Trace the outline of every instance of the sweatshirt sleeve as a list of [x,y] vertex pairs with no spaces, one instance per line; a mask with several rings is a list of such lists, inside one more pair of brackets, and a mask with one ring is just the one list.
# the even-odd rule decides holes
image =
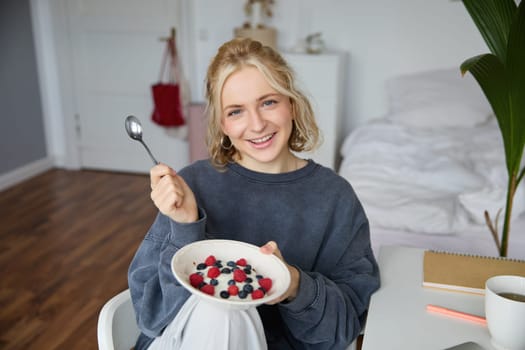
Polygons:
[[206,219],[204,211],[199,208],[199,220],[193,223],[185,224],[177,223],[160,213],[149,230],[131,262],[128,274],[128,281],[138,326],[145,335],[151,338],[158,336],[175,316],[190,294],[176,280],[171,270],[171,260],[176,251],[189,243],[204,239],[205,223]]
[[[319,267],[312,271],[304,271],[300,269],[300,283],[298,295],[292,302],[279,304],[282,317],[293,337],[304,345],[305,349],[344,349],[356,338],[364,325],[370,297],[380,287],[379,271],[371,248],[369,234],[369,225],[363,210],[356,197],[356,202],[346,211],[338,212],[334,229],[339,232],[332,233],[325,248],[319,257],[319,261],[330,261],[335,254],[338,258],[327,264],[320,263]],[[342,239],[341,233],[348,238]]]

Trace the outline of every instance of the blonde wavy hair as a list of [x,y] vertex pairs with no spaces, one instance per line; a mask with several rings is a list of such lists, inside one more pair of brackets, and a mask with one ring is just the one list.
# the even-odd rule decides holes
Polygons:
[[288,141],[289,148],[296,152],[311,151],[318,147],[320,140],[320,132],[315,120],[314,112],[308,99],[295,85],[295,79],[294,72],[281,55],[268,46],[263,46],[260,42],[245,38],[237,38],[222,44],[209,66],[206,79],[206,97],[207,101],[206,112],[208,119],[207,137],[206,141],[211,161],[214,166],[222,169],[228,162],[233,162],[237,152],[226,135],[222,132],[221,125],[222,112],[221,95],[224,84],[228,77],[244,67],[254,67],[261,72],[271,87],[284,96],[289,97],[292,109],[293,119],[292,133]]

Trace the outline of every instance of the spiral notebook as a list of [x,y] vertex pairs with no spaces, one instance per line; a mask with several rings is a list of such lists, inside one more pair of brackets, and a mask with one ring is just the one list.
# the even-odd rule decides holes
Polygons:
[[433,288],[479,294],[484,294],[485,283],[488,278],[498,275],[514,275],[525,276],[525,261],[516,259],[471,255],[440,251],[428,250],[424,252],[423,267],[423,286]]

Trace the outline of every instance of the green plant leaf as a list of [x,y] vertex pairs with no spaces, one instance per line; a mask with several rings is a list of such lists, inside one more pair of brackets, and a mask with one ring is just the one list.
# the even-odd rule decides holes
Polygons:
[[463,3],[473,20],[492,53],[498,57],[502,62],[506,62],[507,43],[508,35],[516,8],[516,3],[512,0],[463,0]]
[[525,168],[519,169],[525,146],[525,1],[521,1],[518,7],[513,0],[463,0],[464,4],[493,54],[486,54],[473,57],[465,61],[460,67],[463,74],[467,71],[471,72],[479,84],[492,107],[498,121],[504,144],[508,176],[508,181],[503,230],[501,236],[500,255],[506,257],[508,242],[513,199],[518,185],[525,175]]
[[500,60],[494,54],[482,54],[466,60],[460,68],[463,75],[468,71],[474,76],[488,100],[498,121],[504,144],[507,164],[507,169],[510,174],[511,167],[510,161],[512,146],[512,122],[510,110],[509,95],[509,90],[505,72],[505,68]]
[[518,174],[525,144],[525,3],[523,0],[519,6],[510,30],[508,41],[507,53],[506,70],[508,76],[509,88],[510,119],[511,129],[511,144],[510,161],[513,173]]

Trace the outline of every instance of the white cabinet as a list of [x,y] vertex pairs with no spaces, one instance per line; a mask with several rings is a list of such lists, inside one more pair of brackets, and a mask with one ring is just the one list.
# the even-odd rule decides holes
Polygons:
[[345,68],[345,55],[342,53],[330,53],[315,55],[291,53],[284,53],[283,56],[295,71],[296,75],[297,81],[302,90],[309,98],[315,113],[316,119],[321,132],[323,142],[317,150],[311,153],[300,154],[301,156],[314,159],[318,163],[336,170],[339,164],[339,150],[342,139],[341,127],[342,113],[342,96]]

